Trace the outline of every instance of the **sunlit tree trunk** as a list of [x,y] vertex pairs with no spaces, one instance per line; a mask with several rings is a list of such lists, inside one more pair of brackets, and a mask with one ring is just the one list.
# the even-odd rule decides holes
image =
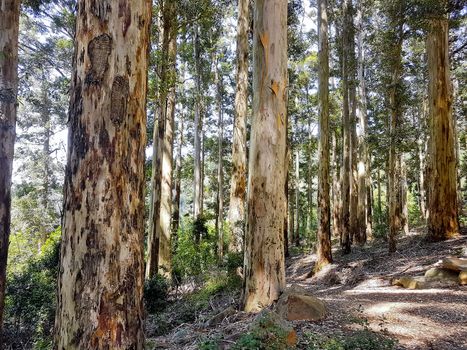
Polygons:
[[249,19],[249,0],[238,0],[237,48],[237,81],[235,101],[235,118],[233,134],[232,153],[232,173],[230,191],[230,201],[227,219],[229,223],[230,230],[232,237],[229,246],[229,250],[235,252],[241,252],[243,245],[245,210],[246,182],[247,165],[246,152],[246,127],[247,111],[248,89],[248,41]]
[[16,132],[17,97],[18,85],[18,45],[20,0],[0,0],[0,347],[2,343],[2,330],[5,299],[6,279],[6,272],[10,231],[11,215],[11,194],[12,170]]
[[161,23],[160,27],[161,57],[159,70],[158,91],[158,104],[160,105],[157,126],[154,130],[154,141],[156,145],[155,154],[153,154],[153,199],[151,222],[148,243],[148,257],[146,269],[146,277],[151,278],[159,271],[170,278],[171,273],[171,222],[172,200],[173,138],[175,107],[176,53],[177,25],[175,21],[176,17],[176,3],[172,1],[165,1],[161,3]]
[[342,33],[343,45],[341,64],[342,68],[343,107],[343,111],[342,115],[343,119],[343,163],[341,169],[341,178],[342,184],[341,188],[342,206],[342,218],[341,239],[342,253],[346,254],[350,253],[351,248],[350,225],[350,204],[351,185],[350,181],[351,177],[351,126],[349,106],[349,65],[347,53],[349,52],[349,28],[351,25],[351,16],[349,13],[349,0],[343,0],[344,24],[344,28]]
[[429,82],[430,139],[431,144],[429,149],[431,153],[429,158],[431,171],[430,182],[429,208],[428,215],[428,236],[430,240],[438,241],[454,237],[459,234],[456,183],[456,168],[455,145],[454,122],[452,114],[452,98],[449,57],[448,18],[437,18],[431,20],[427,40],[427,47]]
[[144,349],[143,319],[144,315],[143,300],[144,265],[143,257],[144,237],[144,171],[146,136],[146,102],[149,36],[151,2],[144,0],[101,2],[80,0],[77,10],[74,67],[69,114],[68,160],[65,178],[63,232],[61,247],[61,259],[58,282],[58,301],[55,328],[55,349],[78,349]]
[[407,236],[409,233],[408,210],[408,195],[407,172],[407,168],[403,153],[400,158],[400,191],[401,213],[401,226],[404,232]]
[[287,167],[286,158],[287,78],[287,2],[280,0],[256,0],[254,6],[254,44],[253,115],[252,122],[247,201],[248,209],[248,224],[245,249],[245,276],[243,301],[244,311],[255,311],[268,306],[279,297],[285,286],[284,245],[283,238],[284,226],[284,190]]
[[319,70],[318,72],[319,86],[318,92],[319,96],[319,159],[318,182],[318,258],[315,270],[319,270],[323,266],[332,262],[331,238],[330,192],[330,168],[329,115],[329,59],[328,34],[327,0],[320,0],[318,3],[318,25],[319,47]]

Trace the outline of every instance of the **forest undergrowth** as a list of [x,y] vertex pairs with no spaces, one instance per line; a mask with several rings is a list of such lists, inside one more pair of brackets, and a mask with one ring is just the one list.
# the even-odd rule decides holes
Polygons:
[[[335,263],[313,277],[310,273],[317,255],[311,251],[295,248],[287,262],[287,284],[299,286],[326,302],[328,314],[324,320],[317,322],[298,321],[288,322],[283,320],[273,312],[274,305],[258,314],[250,314],[239,311],[241,282],[231,265],[229,271],[221,268],[211,271],[203,277],[168,290],[166,303],[149,316],[146,323],[147,345],[148,349],[260,349],[363,350],[418,349],[456,350],[467,349],[467,314],[465,307],[467,300],[467,287],[455,286],[444,288],[412,290],[390,285],[394,279],[403,275],[412,276],[420,275],[439,260],[447,256],[467,256],[467,236],[436,244],[426,243],[422,237],[423,232],[415,231],[408,236],[400,239],[398,251],[391,255],[387,253],[386,242],[377,239],[364,247],[355,247],[350,255],[341,256],[338,250],[334,250]],[[291,338],[291,328],[295,335]]]

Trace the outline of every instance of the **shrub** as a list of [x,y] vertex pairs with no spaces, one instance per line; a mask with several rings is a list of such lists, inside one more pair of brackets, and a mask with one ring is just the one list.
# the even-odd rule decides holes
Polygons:
[[151,314],[162,311],[165,307],[167,303],[168,294],[169,288],[169,284],[167,280],[164,276],[158,274],[152,278],[145,281],[144,288],[144,301],[146,308],[147,312]]

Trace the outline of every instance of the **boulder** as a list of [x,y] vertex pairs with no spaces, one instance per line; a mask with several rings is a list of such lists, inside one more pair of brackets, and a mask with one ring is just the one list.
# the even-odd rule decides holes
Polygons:
[[448,257],[443,259],[442,259],[439,264],[443,268],[451,270],[460,272],[461,271],[467,271],[467,258]]
[[298,320],[317,321],[323,319],[326,315],[326,307],[324,302],[308,293],[306,290],[298,286],[295,285],[285,290],[279,299],[276,305],[276,312],[285,319],[291,321]]
[[425,272],[425,277],[427,281],[435,281],[439,280],[450,281],[457,281],[458,279],[458,272],[449,269],[441,268],[433,267],[435,268],[431,268]]
[[409,289],[422,289],[427,287],[427,285],[426,281],[424,277],[413,277],[403,276],[403,277],[396,279],[392,280],[392,285],[396,286],[400,286]]
[[458,280],[460,285],[467,285],[467,271],[462,271],[459,273]]

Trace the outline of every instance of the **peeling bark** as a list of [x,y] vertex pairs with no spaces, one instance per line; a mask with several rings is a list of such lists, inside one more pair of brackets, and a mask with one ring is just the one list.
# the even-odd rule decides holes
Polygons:
[[256,0],[254,6],[254,48],[253,111],[247,199],[248,211],[248,224],[245,249],[245,276],[243,302],[244,310],[248,312],[260,310],[278,299],[285,286],[284,245],[284,190],[287,167],[286,161],[287,77],[287,2],[279,0]]
[[6,272],[10,231],[11,215],[11,190],[14,149],[16,134],[17,97],[18,85],[18,45],[20,2],[19,0],[0,0],[0,347],[2,343],[2,331],[6,284]]
[[[82,0],[78,2],[74,63],[69,114],[70,121],[68,155],[64,191],[64,212],[60,270],[58,281],[58,301],[55,325],[55,349],[144,349],[143,321],[143,287],[144,263],[143,258],[144,212],[144,172],[146,121],[145,108],[151,2],[143,0],[114,2]],[[102,5],[96,14],[90,9]]]

